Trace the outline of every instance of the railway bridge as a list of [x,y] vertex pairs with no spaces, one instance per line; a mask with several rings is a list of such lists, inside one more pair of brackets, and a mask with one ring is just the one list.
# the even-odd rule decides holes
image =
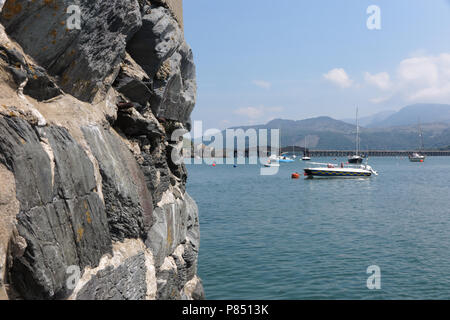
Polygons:
[[[362,151],[361,154],[371,157],[385,157],[406,156],[410,155],[415,152],[419,152],[416,150],[371,150],[367,151]],[[315,157],[346,157],[355,154],[355,150],[309,150],[310,156]],[[429,156],[450,156],[450,150],[424,150],[419,153]]]

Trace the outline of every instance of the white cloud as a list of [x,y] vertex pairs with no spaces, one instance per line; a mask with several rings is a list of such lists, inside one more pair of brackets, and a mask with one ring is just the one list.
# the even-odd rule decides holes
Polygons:
[[262,80],[255,80],[251,82],[253,83],[253,84],[261,88],[266,89],[270,89],[272,85],[270,82]]
[[278,113],[282,111],[284,109],[281,107],[270,107],[261,106],[257,107],[250,107],[240,108],[234,111],[233,113],[238,115],[247,117],[251,120],[255,120],[269,117],[271,113]]
[[403,60],[400,64],[398,68],[398,75],[400,80],[406,82],[414,83],[425,86],[432,86],[436,85],[439,77],[438,75],[439,71],[438,71],[435,59],[430,57],[418,57],[414,58],[410,58]]
[[366,72],[364,78],[365,76],[365,81],[369,84],[377,87],[382,90],[387,90],[391,88],[391,83],[390,76],[387,72],[383,72],[376,74],[373,75],[368,72]]
[[349,77],[344,69],[340,68],[336,68],[331,70],[327,73],[323,75],[325,79],[342,88],[346,88],[351,87],[353,82]]
[[371,99],[369,101],[373,103],[383,103],[395,97],[401,99],[407,103],[416,102],[423,102],[446,103],[450,100],[450,53],[443,53],[439,55],[424,55],[424,53],[417,52],[418,56],[406,58],[399,63],[394,73],[392,78],[387,72],[383,72],[373,75],[367,72],[365,74],[365,82],[389,93],[388,96]]
[[402,95],[404,95],[406,99],[414,101],[441,102],[447,102],[450,98],[450,54],[444,53],[436,56],[425,56],[409,58],[401,61],[397,70],[398,84],[398,89]]

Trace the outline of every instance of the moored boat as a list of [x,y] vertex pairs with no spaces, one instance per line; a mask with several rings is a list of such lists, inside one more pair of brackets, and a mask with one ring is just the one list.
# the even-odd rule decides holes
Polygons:
[[266,167],[280,167],[280,164],[277,162],[272,162],[269,160],[268,162],[263,165]]
[[418,153],[414,153],[410,155],[409,156],[409,160],[412,162],[424,162],[424,161],[426,158],[427,157]]
[[305,137],[304,150],[304,154],[302,158],[300,159],[303,161],[310,161],[311,159],[309,152],[309,150],[307,148],[307,144],[306,135]]
[[268,158],[267,163],[264,164],[265,167],[278,167],[280,166],[279,161],[279,156],[273,155],[272,155]]
[[[412,162],[424,162],[426,158],[426,156],[419,152],[415,152],[409,155],[409,160]],[[419,119],[418,127],[420,143],[420,150],[421,152],[424,148],[424,145],[422,129],[421,128],[420,121]]]
[[294,160],[286,156],[281,156],[278,158],[278,162],[285,163],[295,162],[294,161]]
[[366,164],[354,165],[347,165],[343,163],[339,165],[328,163],[311,163],[313,166],[304,169],[304,173],[307,178],[319,177],[322,178],[359,178],[370,177],[373,175],[378,175],[378,173],[370,166]]
[[360,147],[359,128],[358,109],[357,107],[356,114],[356,143],[355,154],[348,157],[348,163],[353,164],[360,164],[363,162],[363,158],[360,154]]

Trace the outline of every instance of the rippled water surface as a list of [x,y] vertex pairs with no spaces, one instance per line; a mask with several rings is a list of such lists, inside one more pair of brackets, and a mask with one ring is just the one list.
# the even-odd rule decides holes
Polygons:
[[[443,299],[450,299],[450,157],[430,157],[423,163],[410,163],[407,158],[371,158],[370,163],[381,175],[369,179],[357,180],[324,179],[320,180],[290,179],[291,172],[301,172],[305,164],[299,161],[283,165],[276,176],[261,176],[259,165],[239,165],[236,169],[231,166],[188,165],[189,175],[188,190],[199,206],[201,229],[201,244],[199,262],[199,273],[203,280],[207,299]],[[381,290],[368,290],[366,269],[371,265],[378,265],[381,269]],[[332,159],[313,159],[328,162]]]

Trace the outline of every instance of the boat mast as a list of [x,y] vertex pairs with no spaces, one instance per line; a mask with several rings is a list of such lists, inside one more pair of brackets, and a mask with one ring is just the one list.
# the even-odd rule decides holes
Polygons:
[[281,145],[281,130],[279,126],[279,148],[278,157],[281,157],[282,148]]
[[304,151],[304,155],[305,157],[308,156],[307,149],[306,138],[306,134],[305,136]]
[[356,155],[359,156],[359,151],[360,147],[359,142],[359,128],[358,111],[358,106],[356,109]]
[[424,148],[424,144],[423,133],[421,127],[420,118],[418,121],[419,136],[420,140],[420,150],[422,153]]

